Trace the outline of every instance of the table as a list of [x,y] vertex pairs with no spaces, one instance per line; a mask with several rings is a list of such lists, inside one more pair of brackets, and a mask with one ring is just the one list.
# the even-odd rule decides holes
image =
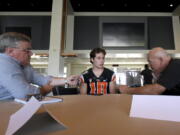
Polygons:
[[[42,134],[57,135],[115,135],[172,135],[180,135],[180,122],[172,122],[168,121],[154,120],[138,118],[133,118],[129,117],[129,113],[130,109],[132,96],[128,95],[120,94],[115,94],[113,95],[93,96],[85,95],[81,95],[61,96],[64,100],[63,102],[44,105],[45,109],[50,113],[58,120],[64,123],[67,127],[67,129],[59,128],[61,130],[53,130]],[[11,114],[21,107],[21,105],[17,103],[13,102],[0,102],[0,117],[3,122],[3,126],[0,127],[0,131],[5,130],[5,125],[7,124],[8,118]],[[37,115],[45,110],[42,109],[37,112],[36,116]],[[53,126],[49,124],[49,128],[53,128]],[[42,127],[40,130],[44,130]],[[26,127],[29,128],[31,127]]]

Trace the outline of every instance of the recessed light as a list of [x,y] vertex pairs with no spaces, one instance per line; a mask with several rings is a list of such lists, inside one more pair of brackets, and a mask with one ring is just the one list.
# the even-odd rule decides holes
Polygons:
[[173,4],[168,5],[171,7],[173,7]]
[[30,6],[34,7],[34,3],[30,3]]
[[10,6],[12,4],[8,3],[7,2],[7,6]]
[[101,3],[102,8],[104,5],[104,3]]
[[127,7],[127,3],[124,3],[124,7]]

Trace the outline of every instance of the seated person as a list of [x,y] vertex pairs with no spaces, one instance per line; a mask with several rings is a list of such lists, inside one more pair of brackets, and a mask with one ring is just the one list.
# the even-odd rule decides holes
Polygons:
[[[1,35],[0,36],[0,77],[0,100],[12,99],[17,98],[26,98],[28,94],[36,94],[40,93],[44,95],[50,92],[54,86],[60,85],[64,85],[66,83],[70,83],[68,84],[73,85],[77,84],[78,76],[71,76],[66,79],[67,78],[61,78],[49,76],[44,76],[34,71],[34,70],[30,64],[30,59],[32,55],[31,39],[25,35],[20,33],[12,32],[8,32],[10,33],[5,33]],[[35,84],[40,86],[40,88],[38,88],[31,84]]]
[[144,66],[144,70],[142,70],[141,74],[143,77],[143,85],[150,84],[152,84],[153,78],[152,70],[150,70],[148,64],[145,64]]
[[98,95],[111,93],[115,93],[116,79],[114,72],[104,67],[105,56],[106,54],[105,50],[101,48],[94,48],[90,53],[90,62],[92,63],[93,67],[84,72],[83,73],[80,78],[81,78],[80,87],[80,94],[87,94]]
[[158,48],[153,48],[148,54],[148,62],[157,78],[157,82],[153,84],[145,85],[142,87],[140,87],[132,88],[125,85],[118,86],[121,92],[121,93],[132,94],[156,94],[175,95],[180,95],[180,60],[178,59],[172,59],[163,48],[157,47]]

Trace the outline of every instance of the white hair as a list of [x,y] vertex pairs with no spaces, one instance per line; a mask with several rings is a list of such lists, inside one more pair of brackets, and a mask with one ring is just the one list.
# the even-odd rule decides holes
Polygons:
[[150,51],[153,52],[154,56],[158,58],[165,58],[170,56],[163,48],[159,47],[155,48]]
[[21,33],[13,32],[8,32],[6,33],[5,33],[1,35],[0,36],[0,53],[4,53],[6,48],[9,47],[13,47],[11,48],[18,46],[19,42],[22,41],[30,42],[31,44],[31,39],[27,36]]

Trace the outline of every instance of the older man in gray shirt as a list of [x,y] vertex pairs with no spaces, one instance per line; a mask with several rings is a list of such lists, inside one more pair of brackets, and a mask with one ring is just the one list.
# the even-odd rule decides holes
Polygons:
[[[29,94],[36,94],[40,93],[44,95],[51,91],[53,87],[59,85],[63,85],[67,83],[71,85],[76,85],[78,78],[78,76],[71,76],[67,78],[61,78],[49,76],[44,76],[38,73],[31,67],[30,63],[30,59],[32,55],[31,48],[32,50],[31,44],[31,42],[30,38],[25,35],[20,33],[10,32],[9,33],[5,33],[1,35],[0,36],[0,100],[10,99],[17,98],[24,98]],[[37,87],[32,84],[40,85],[40,88]]]

